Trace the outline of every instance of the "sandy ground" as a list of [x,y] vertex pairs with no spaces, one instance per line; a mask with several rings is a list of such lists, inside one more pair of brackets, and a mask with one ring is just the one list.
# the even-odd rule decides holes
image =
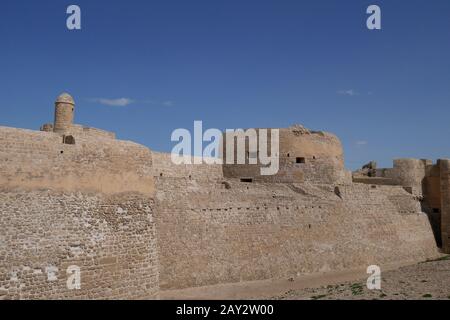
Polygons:
[[381,273],[381,290],[368,290],[366,284],[367,278],[356,281],[349,281],[338,284],[323,286],[316,288],[308,288],[297,290],[290,290],[280,295],[271,297],[271,299],[285,299],[294,300],[305,299],[309,300],[313,299],[341,299],[348,300],[373,299],[394,300],[417,299],[450,299],[450,256],[446,256],[440,260],[426,262],[397,269]]
[[347,270],[339,273],[307,275],[296,278],[245,282],[175,290],[161,291],[160,299],[222,300],[261,299],[286,299],[295,300],[304,299],[308,300],[313,299],[450,299],[450,256],[446,256],[438,260],[411,265],[392,265],[382,266],[381,283],[381,290],[368,290],[366,284],[368,276],[365,270]]

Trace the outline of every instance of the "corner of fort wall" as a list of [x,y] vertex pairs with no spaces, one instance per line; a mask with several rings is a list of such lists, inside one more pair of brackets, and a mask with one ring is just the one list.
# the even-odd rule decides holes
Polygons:
[[[159,266],[154,206],[154,184],[151,153],[149,149],[131,142],[114,140],[108,137],[91,137],[80,135],[75,136],[75,144],[64,144],[61,135],[55,133],[0,127],[0,228],[2,232],[0,236],[0,299],[120,299],[159,298]],[[67,288],[69,266],[80,268],[81,284],[79,291]]]
[[439,165],[441,173],[440,183],[441,193],[441,220],[442,248],[444,253],[450,254],[450,159],[439,159]]

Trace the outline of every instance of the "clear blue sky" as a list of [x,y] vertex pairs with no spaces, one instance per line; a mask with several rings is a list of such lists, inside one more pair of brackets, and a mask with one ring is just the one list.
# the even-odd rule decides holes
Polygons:
[[[115,131],[119,138],[137,141],[155,150],[170,151],[174,144],[170,140],[170,133],[177,128],[192,129],[194,120],[202,120],[206,128],[283,127],[296,123],[336,133],[343,141],[347,167],[355,168],[370,160],[377,160],[381,166],[391,166],[391,158],[402,157],[438,158],[450,156],[450,0],[371,1],[327,0],[178,0],[145,1],[57,0],[7,0],[0,3],[0,125],[38,129],[42,123],[53,121],[53,102],[59,93],[67,91],[76,99],[76,122]],[[69,31],[66,27],[66,7],[71,4],[80,5],[82,12],[82,31]],[[366,8],[371,4],[378,4],[382,10],[382,31],[369,31],[366,27]],[[107,105],[119,98],[122,106]]]

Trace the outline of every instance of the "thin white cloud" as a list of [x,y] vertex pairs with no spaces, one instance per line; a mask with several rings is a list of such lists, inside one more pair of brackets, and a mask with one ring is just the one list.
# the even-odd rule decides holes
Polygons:
[[91,99],[91,101],[99,103],[103,105],[109,106],[122,107],[127,106],[135,102],[133,99],[127,98],[110,99],[104,98],[94,98],[96,99]]
[[163,101],[149,100],[145,100],[147,101],[143,101],[143,103],[158,106],[170,107],[174,106],[175,103],[174,102],[170,100]]
[[162,103],[164,106],[171,107],[174,105],[174,102],[169,100],[167,101],[165,101]]
[[129,98],[120,98],[116,99],[102,98],[91,98],[93,99],[88,99],[90,102],[97,103],[108,106],[117,107],[124,107],[133,104],[145,104],[157,106],[170,107],[174,106],[176,104],[171,100],[160,101],[152,100],[136,100]]
[[353,96],[355,96],[359,94],[353,89],[349,89],[347,90],[340,90],[336,92],[340,95]]
[[368,144],[368,142],[363,140],[359,140],[361,141],[356,141],[356,145],[359,146],[364,146]]

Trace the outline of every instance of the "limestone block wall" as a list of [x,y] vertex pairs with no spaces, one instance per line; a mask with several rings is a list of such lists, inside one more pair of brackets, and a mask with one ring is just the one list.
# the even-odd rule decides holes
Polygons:
[[[263,166],[258,160],[257,164],[249,165],[249,157],[253,156],[259,158],[259,142],[257,152],[250,152],[248,138],[246,142],[246,164],[237,164],[237,160],[232,164],[226,163],[223,168],[224,176],[228,178],[251,178],[255,181],[266,182],[297,183],[302,182],[325,183],[349,183],[351,180],[344,167],[342,146],[340,140],[334,135],[330,133],[319,131],[311,131],[300,126],[294,126],[289,128],[279,129],[279,170],[277,174],[273,175],[261,175],[260,167]],[[224,147],[223,155],[226,155],[227,149],[227,138],[224,134],[223,148]],[[271,140],[269,135],[267,148],[271,155]],[[234,142],[234,154],[237,155],[237,141]],[[259,134],[260,129],[257,130]]]
[[427,203],[430,208],[439,209],[440,211],[441,205],[441,201],[440,178],[440,169],[439,165],[426,165],[426,176],[424,180],[423,187],[423,193],[425,198],[425,202]]
[[47,124],[43,124],[40,129],[41,131],[50,132],[54,132],[53,124],[51,123],[45,123]]
[[[439,247],[443,246],[444,237],[448,237],[445,224],[447,220],[446,216],[444,212],[445,209],[446,185],[447,174],[445,165],[447,160],[438,160],[437,164],[433,164],[432,160],[422,159],[395,159],[393,168],[388,168],[376,169],[376,177],[359,176],[355,175],[353,178],[353,182],[375,185],[396,185],[403,186],[409,192],[421,199],[422,211],[426,212],[431,223],[436,240],[436,242]],[[444,245],[443,250],[446,250]]]
[[[418,197],[407,192],[400,186],[375,186],[359,184],[338,184],[338,177],[344,173],[340,143],[327,134],[291,130],[285,134],[297,137],[316,135],[319,140],[314,142],[310,149],[296,148],[297,144],[284,143],[282,159],[304,158],[308,161],[300,170],[294,165],[291,170],[285,159],[283,167],[287,175],[302,173],[301,183],[284,180],[282,184],[258,182],[250,183],[239,182],[240,173],[230,179],[222,165],[173,165],[170,154],[154,153],[139,144],[99,136],[77,135],[75,144],[64,144],[59,134],[0,127],[0,248],[0,298],[24,299],[97,298],[156,298],[160,289],[171,289],[241,281],[288,277],[315,272],[329,272],[377,264],[420,261],[437,257],[438,253],[432,231],[426,215],[422,213]],[[68,290],[66,270],[71,264],[81,267],[81,290]],[[58,269],[56,279],[48,280],[47,268]]]
[[416,159],[395,159],[393,163],[393,169],[386,171],[387,177],[395,180],[398,184],[406,187],[410,187],[415,194],[423,194],[424,181],[426,176],[426,167],[432,164],[432,160]]
[[222,165],[201,165],[193,164],[194,157],[191,157],[191,164],[185,164],[175,165],[172,161],[170,153],[164,153],[152,152],[153,168],[154,176],[158,178],[183,178],[195,180],[199,180],[218,181],[223,179]]
[[[81,193],[61,193],[49,191],[28,191],[5,189],[0,189],[0,299],[133,299],[157,297],[159,289],[156,229],[154,219],[153,200],[136,193],[128,193],[112,195],[97,195]],[[79,290],[69,290],[66,283],[68,279],[67,268],[73,265],[80,267],[81,286]]]
[[212,184],[190,179],[167,179],[163,177],[157,180],[156,202],[161,289],[171,289],[241,281],[288,277],[315,272],[329,272],[377,264],[421,261],[438,256],[437,248],[427,216],[421,212],[420,204],[414,196],[397,186],[378,186],[374,188],[368,185],[358,184],[335,187],[331,185],[243,183],[229,180],[227,188],[221,183]]
[[115,133],[96,128],[84,126],[82,125],[74,124],[67,130],[65,134],[68,135],[70,134],[75,136],[76,137],[82,136],[87,138],[91,137],[92,138],[104,138],[115,139]]
[[440,159],[439,163],[441,175],[441,224],[442,246],[442,250],[446,253],[450,253],[450,160],[446,159]]
[[76,145],[64,144],[60,135],[48,132],[0,127],[0,186],[12,188],[45,189],[72,191],[111,193],[124,192],[140,192],[146,194],[152,194],[154,190],[151,151],[145,147],[131,142],[108,139],[75,136]]

